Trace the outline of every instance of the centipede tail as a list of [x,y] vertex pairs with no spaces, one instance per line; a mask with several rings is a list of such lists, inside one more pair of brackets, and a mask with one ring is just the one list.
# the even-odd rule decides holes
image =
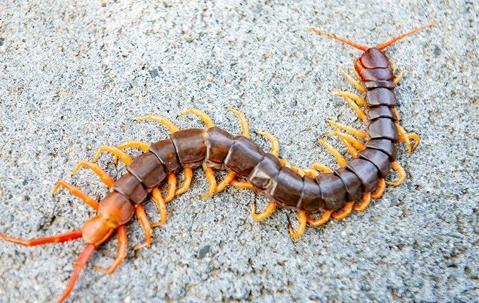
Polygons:
[[[117,257],[109,268],[96,270],[112,274],[125,259],[127,247],[126,226],[135,216],[140,222],[145,234],[144,242],[136,245],[135,249],[150,245],[152,241],[152,228],[165,224],[167,217],[167,203],[190,188],[194,169],[201,167],[206,175],[209,186],[208,192],[202,197],[208,198],[222,191],[229,185],[244,189],[251,189],[270,201],[264,211],[257,213],[254,204],[251,213],[254,220],[263,221],[281,208],[288,208],[297,212],[298,222],[296,230],[288,223],[288,229],[292,238],[300,238],[308,225],[315,227],[324,225],[332,218],[339,220],[345,219],[354,211],[360,212],[365,210],[373,199],[379,199],[384,193],[386,185],[398,186],[406,179],[406,172],[396,160],[398,143],[405,143],[408,152],[413,152],[420,140],[416,133],[408,133],[401,127],[396,96],[394,90],[400,77],[395,77],[393,67],[384,53],[385,49],[405,37],[433,25],[429,24],[393,38],[374,47],[370,47],[315,29],[311,30],[321,35],[340,41],[361,51],[361,56],[354,61],[354,69],[358,80],[344,72],[346,79],[354,85],[362,96],[349,92],[337,90],[333,93],[340,96],[349,104],[360,120],[367,123],[367,130],[357,129],[337,121],[327,120],[333,130],[318,142],[337,160],[339,168],[334,169],[319,163],[312,164],[310,168],[303,169],[279,158],[279,142],[273,135],[265,132],[256,132],[270,142],[271,152],[266,152],[251,140],[249,126],[243,114],[235,109],[230,110],[240,119],[241,135],[234,135],[216,126],[211,118],[198,109],[187,109],[182,115],[191,114],[197,116],[204,124],[203,128],[181,129],[165,117],[150,115],[139,117],[136,121],[147,121],[159,123],[169,131],[169,137],[150,144],[139,141],[129,141],[117,146],[101,146],[92,161],[81,161],[72,171],[73,176],[81,168],[91,169],[111,191],[98,202],[71,183],[59,179],[54,188],[54,193],[63,188],[97,211],[80,229],[68,233],[28,240],[19,239],[0,233],[0,239],[24,246],[33,246],[70,241],[81,237],[86,245],[79,255],[72,274],[64,292],[59,298],[59,302],[63,302],[69,297],[82,270],[96,249],[116,233],[118,240],[118,250]],[[104,153],[113,155],[113,161],[121,161],[127,166],[125,174],[115,180],[95,163]],[[144,211],[144,203],[151,197],[160,212],[160,221],[152,224]],[[332,137],[339,138],[353,158],[348,162],[345,157],[326,140]],[[228,171],[226,178],[217,183],[215,173],[218,169]],[[130,157],[125,150],[130,148],[139,149],[144,153],[136,157]],[[391,170],[396,171],[397,177],[394,181],[386,181]],[[183,172],[183,182],[178,182],[177,176]],[[166,184],[167,188],[163,196],[162,186]]]

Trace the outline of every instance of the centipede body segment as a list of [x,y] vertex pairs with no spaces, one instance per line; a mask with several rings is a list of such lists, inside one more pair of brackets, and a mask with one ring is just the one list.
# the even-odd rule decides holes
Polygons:
[[[69,241],[82,237],[86,245],[76,262],[73,273],[59,302],[65,301],[69,296],[81,271],[95,250],[116,233],[118,240],[118,256],[109,268],[99,270],[111,274],[126,257],[127,241],[125,225],[137,216],[145,234],[145,242],[135,246],[135,250],[148,245],[152,242],[152,228],[164,224],[167,218],[166,204],[176,196],[187,191],[191,184],[194,169],[202,167],[209,183],[208,192],[202,197],[207,198],[221,191],[229,185],[244,189],[252,189],[270,201],[263,212],[257,213],[254,204],[252,208],[252,218],[261,222],[281,208],[295,209],[298,214],[298,229],[288,228],[292,238],[300,238],[308,225],[315,227],[323,225],[331,218],[344,219],[354,211],[364,211],[372,199],[377,199],[381,197],[387,184],[397,186],[405,179],[405,172],[396,160],[398,143],[405,143],[408,152],[412,152],[419,143],[419,135],[408,133],[400,126],[400,118],[396,107],[397,101],[394,90],[399,80],[395,77],[393,67],[383,51],[401,38],[432,26],[427,25],[392,39],[375,47],[368,47],[316,29],[312,31],[347,44],[362,51],[362,55],[354,62],[354,70],[360,80],[346,74],[346,79],[366,96],[362,97],[350,92],[336,90],[335,94],[343,97],[361,120],[369,123],[366,132],[335,121],[328,121],[334,130],[318,142],[338,161],[339,169],[332,169],[317,162],[304,170],[278,157],[279,145],[275,137],[265,132],[257,132],[271,142],[272,152],[265,152],[251,140],[248,125],[244,116],[236,110],[231,111],[239,118],[243,135],[234,135],[216,126],[206,114],[196,109],[187,109],[184,114],[197,115],[205,123],[205,128],[180,129],[166,118],[152,115],[138,118],[139,121],[151,121],[160,123],[170,131],[170,137],[151,144],[137,141],[126,142],[117,147],[107,146],[101,147],[92,162],[82,161],[73,169],[74,174],[81,168],[92,169],[111,191],[98,202],[73,185],[61,180],[55,185],[54,192],[63,188],[96,210],[96,214],[79,229],[65,234],[29,240],[19,239],[0,233],[1,239],[25,246],[32,246]],[[102,153],[109,153],[127,165],[126,173],[115,181],[95,163]],[[151,224],[142,205],[151,197],[160,212],[161,221]],[[333,136],[342,140],[353,159],[348,162],[326,139]],[[125,152],[125,148],[137,148],[144,152],[133,159]],[[216,170],[225,170],[229,173],[223,181],[217,183],[215,175]],[[392,168],[398,175],[397,180],[390,182],[384,181]],[[180,185],[176,176],[182,171],[185,176]],[[166,194],[162,193],[161,186],[166,183]]]

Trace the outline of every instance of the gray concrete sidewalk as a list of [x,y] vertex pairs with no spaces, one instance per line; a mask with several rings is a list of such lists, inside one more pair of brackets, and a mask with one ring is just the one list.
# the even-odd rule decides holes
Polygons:
[[[70,178],[70,170],[80,160],[91,158],[98,147],[133,140],[153,141],[166,136],[166,131],[152,124],[136,124],[132,118],[147,113],[161,114],[176,120],[183,127],[199,126],[197,120],[176,117],[186,107],[197,107],[209,113],[220,126],[232,132],[240,131],[236,119],[226,110],[232,106],[246,113],[253,129],[270,131],[280,139],[283,157],[303,167],[317,161],[334,166],[332,159],[315,141],[328,130],[326,117],[361,126],[341,99],[330,94],[335,87],[352,90],[339,73],[338,67],[349,69],[359,52],[306,31],[312,25],[372,46],[413,27],[435,20],[439,26],[410,38],[387,50],[405,76],[397,91],[405,129],[421,134],[423,142],[411,158],[401,149],[399,159],[409,174],[406,182],[400,188],[388,188],[383,198],[365,211],[318,229],[309,228],[301,241],[292,242],[288,236],[286,214],[296,218],[291,211],[281,211],[261,225],[249,217],[250,206],[255,199],[262,207],[266,201],[250,192],[230,189],[206,201],[198,198],[208,187],[201,171],[196,174],[192,189],[169,205],[170,216],[166,227],[155,230],[153,246],[135,253],[131,250],[124,265],[112,277],[93,272],[93,265],[108,265],[116,253],[115,240],[100,250],[90,262],[73,293],[71,302],[126,302],[254,300],[263,302],[316,301],[424,301],[477,301],[479,284],[478,171],[478,131],[479,116],[478,61],[479,5],[470,1],[354,1],[338,5],[336,1],[268,2],[165,2],[93,1],[89,4],[74,4],[61,1],[0,1],[0,230],[24,237],[47,235],[78,228],[93,212],[65,192],[51,198],[50,190],[58,178],[64,178],[86,189],[92,196],[101,198],[107,191],[89,171]],[[0,242],[0,302],[51,302],[62,292],[82,243],[78,242],[27,249]],[[137,221],[129,226],[130,245],[144,240]],[[102,162],[115,177],[120,172],[104,158]],[[147,212],[156,220],[157,216],[150,202]],[[255,137],[266,149],[267,143]]]

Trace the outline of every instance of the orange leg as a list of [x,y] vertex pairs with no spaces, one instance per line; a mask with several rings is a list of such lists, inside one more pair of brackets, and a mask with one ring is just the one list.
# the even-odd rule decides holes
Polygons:
[[369,205],[371,201],[371,193],[364,193],[362,197],[360,202],[355,204],[354,206],[354,210],[360,212],[364,211]]
[[120,159],[125,165],[129,165],[132,163],[133,159],[128,155],[120,149],[114,146],[101,146],[96,153],[93,158],[93,162],[97,162],[101,155],[105,153],[109,153],[113,155],[114,157],[114,161],[116,161],[116,159]]
[[182,186],[176,190],[176,195],[180,195],[184,193],[190,188],[193,176],[193,170],[190,168],[184,168],[184,172],[183,170],[184,176],[184,180]]
[[217,191],[217,184],[215,176],[215,171],[210,167],[205,166],[207,165],[203,165],[203,169],[207,180],[209,184],[209,188],[207,193],[202,195],[201,196],[202,199],[207,199],[213,196]]
[[418,145],[419,145],[420,141],[420,136],[417,134],[413,132],[409,132],[411,133],[407,133],[406,135],[411,143],[411,141],[415,142],[412,144],[411,152],[414,152]]
[[386,184],[386,182],[384,178],[380,178],[378,182],[377,189],[373,192],[371,194],[371,198],[374,199],[380,199],[382,196],[385,190]]
[[196,116],[205,124],[206,128],[211,128],[215,126],[214,122],[212,120],[207,114],[200,110],[192,108],[188,108],[181,113],[180,116],[185,116],[189,114],[195,115]]
[[175,196],[176,192],[177,179],[175,174],[173,173],[168,175],[168,189],[167,194],[164,199],[166,203],[170,202]]
[[68,233],[59,234],[52,236],[42,237],[28,240],[12,237],[2,233],[0,233],[0,238],[5,241],[11,242],[19,245],[26,246],[36,246],[53,243],[60,243],[77,239],[83,236],[81,230],[76,230]]
[[314,227],[318,227],[327,223],[329,220],[333,212],[334,211],[329,210],[327,211],[323,211],[323,213],[317,218],[312,218],[308,215],[307,219],[307,223]]
[[[359,151],[348,141],[344,138],[339,135],[340,140],[341,140],[346,147],[346,148],[348,152],[353,158],[357,158],[359,155]],[[335,136],[337,132],[335,131],[325,134],[325,136]],[[344,133],[343,135],[345,135]]]
[[365,149],[366,147],[364,143],[345,133],[336,130],[326,134],[326,136],[336,136],[349,143],[357,150],[361,151]]
[[252,184],[248,182],[237,181],[233,181],[232,184],[235,188],[242,189],[244,189],[253,190],[254,188]]
[[117,242],[118,240],[117,256],[116,258],[110,267],[106,268],[99,267],[95,267],[95,270],[106,274],[112,274],[123,262],[126,257],[127,253],[127,238],[126,227],[122,224],[117,230]]
[[[344,76],[346,80],[354,86],[360,93],[364,93],[366,92],[366,88],[361,84],[361,82],[355,79],[351,76],[344,70],[341,67],[340,69],[340,73]],[[363,105],[358,103],[358,105],[365,106]],[[363,103],[366,104],[366,102]]]
[[232,172],[234,171],[229,171],[225,178],[218,184],[217,188],[217,192],[221,192],[222,191],[235,180],[236,176],[236,173]]
[[165,224],[167,220],[167,213],[166,202],[163,198],[161,192],[158,188],[154,188],[152,191],[152,199],[154,202],[160,214],[160,221],[156,222],[151,225],[153,227],[158,227]]
[[341,220],[349,216],[353,208],[354,202],[347,202],[343,208],[339,210],[332,213],[332,217],[337,220]]
[[85,267],[87,262],[92,255],[95,250],[95,246],[92,244],[88,244],[80,254],[77,258],[73,271],[64,291],[60,297],[57,301],[58,303],[62,303],[66,301],[66,300],[70,295],[79,277],[81,272]]
[[99,209],[98,208],[98,202],[87,194],[85,193],[77,187],[76,187],[69,183],[61,179],[55,184],[55,185],[52,191],[54,194],[58,192],[61,188],[65,188],[69,193],[78,198],[95,210]]
[[311,168],[305,168],[307,169],[303,169],[303,170],[305,174],[305,176],[306,176],[312,179],[314,179],[320,174],[317,171]]
[[96,164],[91,162],[84,161],[80,161],[72,170],[72,175],[73,175],[77,174],[81,167],[82,168],[88,168],[92,170],[100,179],[107,187],[109,187],[113,186],[114,182],[113,178],[112,178],[101,168]]
[[307,220],[307,213],[306,211],[298,210],[297,214],[298,216],[298,228],[295,230],[289,222],[288,226],[288,230],[290,234],[290,236],[294,239],[300,238],[304,233],[306,228]]
[[257,131],[255,132],[263,137],[270,143],[271,149],[270,153],[278,157],[279,156],[280,148],[279,143],[277,138],[271,134],[267,132],[259,131]]
[[321,139],[320,138],[319,142],[327,151],[333,155],[337,162],[340,167],[342,168],[346,167],[347,163],[346,159],[344,157],[340,152],[327,142],[325,140]]
[[400,71],[402,72],[398,72],[400,73],[394,77],[393,81],[396,85],[399,84],[399,83],[402,79],[404,75],[404,71]]
[[[367,104],[366,100],[362,97],[350,92],[341,90],[335,90],[334,92],[333,90],[333,95],[341,96],[353,109],[356,113],[357,115],[359,110],[359,112],[363,113],[358,115],[358,117],[362,119],[364,121],[365,116],[366,116],[359,107],[360,106],[366,106]],[[363,118],[359,117],[360,115],[364,117]]]
[[339,129],[343,130],[348,133],[358,138],[364,139],[368,139],[368,135],[366,131],[362,131],[349,126],[329,119],[327,121],[333,129],[337,130]]
[[311,166],[311,168],[318,171],[322,173],[333,173],[333,170],[325,165],[318,163],[313,163]]
[[254,221],[261,222],[265,220],[265,219],[269,217],[277,210],[277,206],[275,202],[274,201],[270,201],[266,207],[263,212],[259,213],[256,212],[256,203],[253,203],[251,210],[251,215]]
[[134,248],[134,250],[137,250],[147,246],[151,245],[152,241],[152,229],[151,225],[142,205],[137,205],[135,210],[137,218],[138,218],[141,225],[144,231],[145,236],[145,240],[142,244],[137,244]]
[[392,161],[391,167],[394,171],[395,170],[398,175],[398,178],[394,181],[390,182],[386,182],[387,185],[396,186],[398,186],[402,184],[402,183],[406,178],[406,173],[403,167],[396,161],[394,161],[393,163]]
[[168,119],[164,117],[153,115],[144,115],[146,116],[141,116],[136,118],[135,120],[139,122],[150,121],[158,123],[166,128],[171,133],[177,132],[180,129],[173,122]]
[[150,147],[149,143],[138,141],[128,141],[124,143],[123,143],[118,146],[118,149],[123,150],[127,148],[132,148],[140,150],[145,153],[149,151]]
[[248,123],[246,118],[243,113],[233,108],[230,108],[229,111],[233,113],[239,119],[240,125],[242,132],[242,136],[247,137],[245,138],[250,138],[250,132]]
[[[416,149],[420,142],[420,136],[415,133],[407,133],[402,126],[398,123],[396,123],[396,127],[398,131],[399,136],[399,140],[401,143],[405,143],[407,150],[408,154],[412,154],[412,152]],[[414,143],[410,142],[413,141]]]

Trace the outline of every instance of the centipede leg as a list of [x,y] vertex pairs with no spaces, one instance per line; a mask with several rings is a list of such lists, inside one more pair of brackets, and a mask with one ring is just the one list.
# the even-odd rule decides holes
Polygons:
[[242,137],[243,136],[247,138],[250,138],[250,134],[249,125],[245,116],[243,113],[233,108],[230,108],[229,111],[236,115],[236,117],[239,119],[241,130]]
[[294,165],[291,165],[289,166],[291,170],[292,170],[301,177],[304,177],[306,174],[305,170],[298,166]]
[[144,115],[146,116],[141,116],[134,119],[139,122],[150,121],[155,122],[163,126],[171,133],[177,132],[179,129],[177,125],[175,124],[170,120],[164,117],[155,115]]
[[333,173],[333,170],[327,166],[323,164],[319,163],[313,163],[311,166],[311,168],[322,173]]
[[215,171],[210,167],[205,166],[207,165],[203,165],[203,169],[207,180],[209,184],[209,186],[208,193],[201,195],[202,200],[203,199],[207,199],[211,197],[216,193],[217,189],[217,184],[215,176]]
[[287,167],[289,168],[302,177],[304,177],[306,174],[305,170],[302,168],[296,165],[293,165],[286,160],[284,159],[280,159],[279,161],[281,166],[283,167]]
[[290,234],[291,238],[296,239],[300,238],[304,233],[306,228],[307,220],[307,212],[302,210],[298,210],[297,214],[298,222],[298,228],[294,230],[290,222],[288,224],[288,230]]
[[157,222],[150,225],[154,228],[165,224],[167,220],[167,211],[165,199],[163,199],[161,192],[158,188],[154,188],[152,191],[152,199],[155,204],[155,205],[158,210],[160,215],[160,220]]
[[362,93],[365,93],[366,91],[365,87],[361,84],[361,82],[355,79],[351,76],[344,70],[341,67],[340,69],[340,73],[344,76],[347,81],[353,85],[356,89],[357,90]]
[[[343,99],[356,111],[354,112],[358,111],[363,114],[361,115],[364,117],[366,116],[358,106],[362,106],[363,107],[367,105],[367,104],[366,100],[362,97],[350,92],[337,89],[338,90],[334,90],[332,94],[335,95],[343,97]],[[352,102],[348,102],[348,98],[350,101]],[[363,120],[365,119],[360,118]]]
[[133,161],[131,157],[124,152],[118,148],[114,146],[101,146],[96,153],[93,158],[93,162],[97,162],[101,155],[105,153],[109,153],[113,155],[114,156],[114,160],[116,163],[116,159],[120,159],[125,165],[130,165]]
[[80,275],[81,271],[85,268],[86,264],[94,252],[95,250],[95,245],[91,244],[87,244],[83,250],[78,256],[73,268],[73,271],[67,283],[64,291],[57,301],[59,303],[65,302],[70,295]]
[[360,212],[364,211],[369,205],[371,201],[372,194],[368,192],[369,193],[364,193],[361,199],[358,203],[354,204],[354,210]]
[[386,184],[386,182],[384,178],[380,178],[382,179],[379,179],[377,187],[375,191],[371,193],[371,198],[374,199],[380,199],[382,196],[385,190]]
[[400,82],[403,78],[404,74],[404,71],[401,71],[399,74],[395,75],[394,79],[393,80],[393,81],[396,85],[400,83]]
[[325,224],[329,221],[333,211],[329,210],[325,211],[323,211],[321,215],[317,218],[313,218],[308,215],[307,218],[307,223],[314,227],[318,227]]
[[351,98],[346,96],[342,96],[344,101],[351,107],[358,118],[364,122],[368,122],[368,118],[365,112],[359,108],[358,104]]
[[[244,186],[246,188],[248,183],[235,181],[236,179],[236,175],[233,171],[229,171],[227,175],[217,186],[216,192],[220,192],[222,191],[230,184],[234,186],[236,184],[240,186]],[[241,134],[246,138],[250,138],[250,131],[248,123],[246,118],[243,113],[233,108],[230,108],[229,111],[233,113],[238,119],[240,123],[241,130]]]
[[254,187],[251,183],[247,182],[239,181],[234,181],[230,184],[236,188],[241,189],[253,190],[254,188]]
[[317,141],[330,153],[331,153],[336,160],[339,166],[342,168],[346,167],[347,163],[347,161],[341,153],[331,145],[329,143],[322,139],[321,139]]
[[341,220],[345,218],[351,214],[353,208],[354,202],[347,202],[344,207],[337,211],[335,211],[332,213],[332,217],[337,220]]
[[48,244],[53,243],[61,243],[77,239],[82,237],[82,230],[76,230],[70,232],[49,236],[31,239],[27,240],[19,238],[12,237],[2,233],[0,233],[0,238],[5,241],[13,243],[24,246],[36,246]]
[[245,189],[252,190],[254,189],[253,185],[248,182],[244,181],[237,181],[236,178],[236,173],[230,171],[226,176],[221,183],[218,184],[216,193],[217,192],[221,192],[222,191],[229,185],[239,189]]
[[180,195],[184,193],[190,188],[193,176],[193,171],[191,168],[187,167],[188,168],[184,168],[183,174],[184,172],[184,178],[182,186],[176,190],[176,195]]
[[77,174],[81,167],[82,168],[87,168],[93,171],[107,187],[112,187],[114,183],[114,179],[109,176],[105,171],[96,164],[91,162],[84,161],[80,161],[72,170],[71,174],[73,175]]
[[391,163],[391,168],[398,174],[398,178],[394,181],[388,182],[385,183],[388,185],[395,186],[399,186],[406,178],[406,173],[403,167],[396,161],[395,161]]
[[[407,144],[406,145],[406,146],[408,154],[412,154],[412,152],[416,149],[420,142],[420,136],[415,133],[407,133],[402,126],[398,123],[396,123],[396,127],[398,131],[399,137],[399,142]],[[414,140],[414,144],[410,142]]]
[[356,150],[361,151],[365,149],[366,147],[364,143],[357,139],[352,136],[337,130],[335,130],[331,132],[326,134],[325,136],[336,136],[342,139],[352,145]]
[[314,179],[319,175],[318,171],[312,168],[306,168],[304,169],[303,169],[305,176],[310,177],[308,178]]
[[[346,138],[351,136],[347,135],[338,131],[334,131],[326,134],[324,135],[328,137],[333,136],[338,136],[343,143],[345,145],[348,152],[353,158],[357,158],[359,156],[359,152],[357,148]],[[364,145],[358,141],[356,141],[360,143],[362,148],[361,150],[362,150]],[[352,137],[350,137],[354,140],[357,140]]]
[[395,85],[400,84],[398,83],[402,80],[404,73],[404,71],[399,72],[399,74],[396,74],[397,70],[397,66],[395,62],[394,61],[390,61],[392,70],[392,73],[395,75],[393,81]]
[[177,181],[176,175],[173,173],[172,173],[168,175],[168,188],[167,193],[164,199],[166,203],[170,202],[174,197],[176,193],[176,189]]
[[125,225],[122,225],[118,227],[117,232],[117,241],[118,245],[117,250],[117,256],[110,267],[106,268],[95,266],[94,269],[99,272],[104,273],[109,275],[116,271],[116,270],[123,262],[126,257],[127,253],[127,242],[128,244],[126,229]]
[[61,179],[55,184],[55,185],[52,191],[54,194],[56,193],[62,188],[66,189],[70,194],[76,197],[95,210],[97,210],[99,205],[97,200],[94,199],[77,187]]
[[145,153],[149,151],[150,149],[150,144],[146,142],[136,141],[128,141],[123,143],[118,146],[118,149],[122,150],[122,151],[127,148],[132,148],[140,150]]
[[144,232],[145,236],[145,240],[143,243],[137,244],[134,248],[134,250],[137,250],[147,246],[151,245],[152,241],[152,228],[148,218],[145,212],[143,205],[137,205],[135,209],[135,212],[137,217]]
[[213,121],[207,114],[200,110],[192,108],[188,108],[181,113],[180,116],[185,116],[189,114],[192,114],[200,118],[200,120],[204,123],[207,128],[211,128],[215,126],[214,122]]
[[217,192],[219,192],[223,191],[226,187],[234,182],[236,178],[236,173],[232,172],[234,171],[229,171],[225,177],[217,186]]
[[358,138],[365,139],[369,138],[367,132],[359,130],[341,123],[328,119],[327,121],[333,129],[339,129],[343,130],[348,133]]
[[277,138],[271,134],[267,132],[261,131],[256,131],[256,133],[260,135],[266,139],[269,142],[271,150],[270,153],[276,156],[277,158],[279,155],[280,149],[279,142]]
[[253,203],[251,210],[251,216],[255,221],[260,222],[264,221],[264,220],[272,215],[277,209],[277,205],[274,201],[270,201],[266,207],[263,211],[264,212],[258,213],[256,211],[256,203]]

